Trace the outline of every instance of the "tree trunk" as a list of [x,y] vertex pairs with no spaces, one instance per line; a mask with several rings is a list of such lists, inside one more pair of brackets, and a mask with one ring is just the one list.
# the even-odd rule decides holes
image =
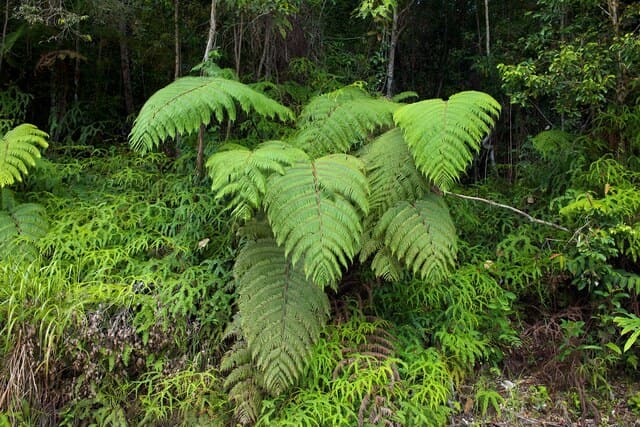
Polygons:
[[393,95],[394,85],[395,53],[397,44],[399,36],[399,17],[397,7],[394,7],[393,12],[393,18],[390,39],[390,44],[388,54],[388,62],[386,84],[386,97],[390,99]]
[[126,111],[127,115],[131,115],[135,113],[135,108],[133,96],[131,71],[130,66],[130,58],[127,40],[128,30],[128,25],[125,19],[122,19],[119,24],[120,33],[120,48],[121,70]]
[[174,0],[174,40],[175,54],[175,58],[174,79],[178,79],[180,77],[181,65],[181,45],[180,41],[179,20],[179,0]]
[[[203,58],[203,62],[207,61],[211,52],[215,45],[215,41],[217,33],[217,27],[216,12],[217,0],[212,0],[211,2],[210,23],[208,37],[204,55]],[[199,128],[196,163],[196,174],[201,178],[204,174],[204,141],[205,127],[202,123]]]
[[486,38],[485,42],[486,46],[486,56],[489,57],[490,55],[490,28],[489,7],[489,0],[484,0],[485,18],[485,28],[486,32],[485,36]]
[[241,75],[240,74],[241,59],[243,38],[244,29],[243,14],[240,15],[240,20],[239,24],[234,27],[234,49],[235,71],[237,76]]
[[9,15],[10,4],[10,0],[6,0],[5,7],[4,15],[4,19],[2,31],[0,50],[0,73],[2,70],[3,61],[5,46],[7,29],[8,25]]
[[[258,80],[261,76],[263,68],[267,69],[266,65],[267,57],[269,50],[270,39],[272,26],[271,17],[267,15],[267,21],[265,25],[265,34],[263,44],[263,49],[262,53],[257,72]],[[265,76],[268,76],[269,72],[265,69]]]

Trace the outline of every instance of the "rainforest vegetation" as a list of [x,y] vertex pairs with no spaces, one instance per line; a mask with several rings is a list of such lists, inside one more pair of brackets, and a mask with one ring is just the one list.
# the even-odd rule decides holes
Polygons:
[[0,9],[0,426],[373,426],[536,425],[561,426],[632,425],[640,416],[640,259],[640,2],[627,0],[1,0]]

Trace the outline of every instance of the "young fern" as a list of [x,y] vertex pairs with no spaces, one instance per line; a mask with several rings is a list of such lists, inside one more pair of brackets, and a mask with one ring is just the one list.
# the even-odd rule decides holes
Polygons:
[[29,124],[22,124],[7,132],[0,140],[0,188],[18,182],[22,182],[22,177],[28,173],[28,167],[34,167],[35,163],[41,156],[40,152],[38,148],[47,148],[48,144],[46,139],[48,135],[33,125]]
[[233,121],[237,117],[237,103],[244,112],[253,111],[261,116],[283,120],[292,119],[292,114],[290,110],[263,94],[240,82],[219,77],[184,77],[159,90],[147,100],[136,119],[129,138],[131,147],[136,151],[147,152],[152,150],[168,137],[174,138],[177,134],[189,134],[199,129],[201,124],[208,125],[213,115],[219,123],[226,116]]
[[482,140],[490,131],[501,109],[500,104],[490,96],[482,92],[468,91],[452,95],[448,101],[437,99],[423,101],[401,107],[394,114],[395,123],[403,132],[406,141],[418,167],[425,176],[442,190],[449,190],[473,159],[473,155],[479,150]]

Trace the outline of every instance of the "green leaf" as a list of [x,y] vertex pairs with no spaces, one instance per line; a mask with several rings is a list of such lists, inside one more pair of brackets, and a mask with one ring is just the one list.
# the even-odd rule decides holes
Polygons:
[[313,161],[299,162],[287,169],[283,175],[273,175],[268,182],[265,200],[269,222],[279,245],[284,245],[286,256],[291,257],[292,264],[296,265],[302,260],[306,276],[321,287],[336,282],[341,276],[341,267],[346,267],[359,249],[360,237],[362,233],[362,218],[368,211],[368,189],[363,163],[356,158],[348,155],[329,155]]
[[397,259],[401,260],[410,271],[424,279],[439,281],[445,277],[454,265],[457,247],[456,242],[456,230],[446,205],[441,197],[431,194],[414,203],[403,201],[398,203],[384,214],[374,230],[374,236],[383,239],[385,245]]
[[134,150],[144,152],[150,151],[169,137],[174,138],[179,134],[189,134],[199,129],[201,124],[208,125],[211,121],[212,115],[219,123],[226,116],[234,122],[237,115],[236,103],[245,112],[253,111],[259,115],[271,118],[277,117],[282,120],[292,119],[293,115],[290,110],[263,94],[242,83],[220,77],[184,77],[159,90],[147,100],[136,119],[129,138],[130,144]]
[[285,166],[289,166],[298,161],[308,159],[304,152],[279,141],[269,141],[262,144],[256,149],[252,151],[242,146],[234,146],[235,149],[221,151],[216,153],[209,158],[207,165],[212,182],[212,188],[216,195],[217,200],[228,196],[232,198],[227,205],[233,212],[234,216],[239,217],[245,220],[251,217],[254,211],[260,208],[266,190],[267,178],[273,173],[284,174]]
[[443,190],[449,190],[473,159],[473,155],[479,150],[483,138],[489,133],[497,118],[501,108],[499,103],[489,95],[474,91],[466,91],[453,95],[447,102],[440,99],[427,100],[404,106],[397,110],[394,115],[395,122],[402,130],[406,141],[418,167],[431,181]]
[[22,177],[28,173],[28,167],[35,166],[36,159],[41,157],[38,147],[45,148],[49,147],[46,139],[48,135],[33,125],[29,124],[22,124],[7,132],[0,140],[0,189],[17,181],[22,183]]
[[279,247],[273,239],[261,239],[247,243],[240,252],[233,269],[239,295],[238,305],[241,318],[241,326],[254,362],[263,375],[264,387],[271,393],[275,395],[290,387],[301,377],[313,346],[317,340],[328,316],[329,307],[327,297],[319,287],[307,281],[301,271],[291,266],[287,259],[283,248]]

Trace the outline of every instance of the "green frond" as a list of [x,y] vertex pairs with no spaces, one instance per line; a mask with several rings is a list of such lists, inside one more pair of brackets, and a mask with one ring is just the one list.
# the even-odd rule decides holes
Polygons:
[[48,146],[47,140],[48,134],[40,130],[36,126],[29,124],[22,124],[7,132],[0,141],[0,188],[12,184],[16,181],[21,182],[23,176],[27,174],[29,166],[35,166],[36,159],[41,157],[38,147],[47,148]]
[[318,96],[308,103],[302,112],[298,123],[299,131],[294,138],[294,144],[309,153],[313,157],[318,157],[329,153],[348,152],[354,145],[363,141],[375,130],[393,127],[393,113],[400,105],[383,98],[374,98],[358,87],[350,86],[330,93]]
[[212,181],[212,189],[216,194],[216,199],[227,197],[232,198],[227,205],[233,211],[233,215],[245,220],[251,217],[254,211],[260,207],[266,190],[267,178],[273,173],[284,174],[285,166],[289,166],[298,161],[308,159],[304,152],[285,143],[278,141],[270,141],[262,144],[252,151],[242,146],[234,145],[232,149],[220,151],[211,156],[206,164]]
[[456,231],[447,207],[442,198],[431,193],[423,199],[413,203],[402,201],[385,213],[382,217],[374,230],[374,236],[383,239],[385,245],[397,259],[401,260],[409,270],[427,280],[438,281],[445,277],[454,264],[456,252]]
[[313,161],[299,162],[285,171],[284,175],[272,175],[268,182],[265,200],[268,219],[279,245],[284,245],[286,257],[290,256],[293,266],[303,259],[305,276],[320,286],[335,283],[341,276],[341,267],[346,267],[359,249],[360,236],[362,232],[362,216],[368,212],[368,186],[364,171],[364,164],[358,159],[348,155],[338,154],[323,157]]
[[404,106],[397,110],[394,115],[395,122],[402,130],[406,141],[418,167],[432,182],[445,191],[449,189],[473,159],[473,154],[479,150],[483,138],[489,133],[499,114],[501,107],[497,101],[485,93],[473,91],[466,91],[451,96],[448,101],[437,99],[428,100]]
[[292,267],[285,256],[284,249],[278,246],[273,239],[260,239],[246,244],[239,253],[234,268],[234,274],[239,295],[238,305],[241,318],[242,329],[254,362],[262,374],[265,389],[272,394],[277,394],[293,385],[301,376],[307,364],[308,357],[324,326],[328,315],[329,308],[327,296],[318,286],[308,282],[300,271]]
[[229,399],[234,405],[234,416],[237,422],[242,425],[254,425],[259,416],[263,398],[263,393],[260,387],[260,373],[256,370],[251,357],[251,353],[248,349],[245,340],[239,340],[234,345],[224,356],[221,362],[220,368],[222,372],[227,372],[227,376],[224,382],[224,388],[227,390]]
[[396,128],[381,135],[363,148],[361,158],[365,164],[371,192],[369,199],[370,215],[376,219],[399,201],[404,200],[414,201],[429,193],[429,187],[425,178],[417,169],[400,130]]
[[32,258],[37,254],[34,244],[37,240],[46,234],[48,226],[44,209],[41,205],[30,203],[20,204],[6,210],[0,210],[0,258],[4,258],[9,255],[26,256]]
[[541,132],[532,138],[534,148],[542,155],[543,159],[550,160],[557,157],[574,152],[573,136],[570,134],[560,130],[553,129]]
[[130,144],[134,150],[145,152],[150,151],[165,139],[180,134],[188,134],[198,130],[201,124],[209,125],[213,116],[219,123],[226,116],[233,121],[237,114],[237,105],[245,112],[253,111],[262,116],[287,120],[293,118],[292,111],[263,94],[240,82],[219,77],[184,77],[159,90],[147,100],[136,119],[129,138]]
[[404,270],[402,264],[396,259],[388,248],[384,246],[383,238],[372,236],[372,230],[368,229],[363,235],[362,247],[359,254],[360,263],[363,263],[373,255],[371,262],[371,268],[374,272],[376,276],[390,282],[395,282],[401,280]]

